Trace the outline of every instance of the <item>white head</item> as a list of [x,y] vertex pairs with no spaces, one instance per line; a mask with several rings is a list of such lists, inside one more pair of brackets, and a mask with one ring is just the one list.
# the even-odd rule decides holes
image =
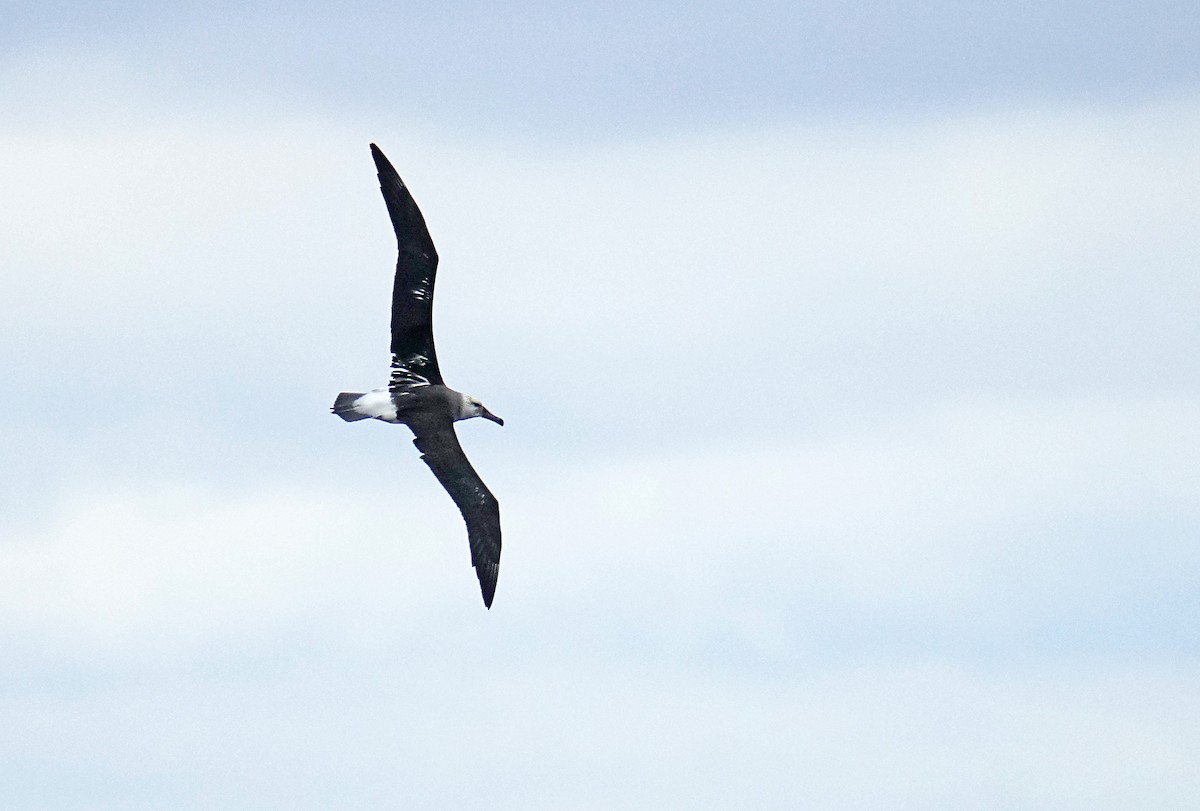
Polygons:
[[460,415],[456,418],[459,420],[468,419],[474,417],[482,417],[503,426],[504,422],[503,420],[490,412],[481,402],[474,398],[467,395],[461,395],[462,399],[460,407]]

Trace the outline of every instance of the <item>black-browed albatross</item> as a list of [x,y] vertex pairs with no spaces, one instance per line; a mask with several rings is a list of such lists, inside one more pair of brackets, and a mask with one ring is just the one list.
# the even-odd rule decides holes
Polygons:
[[472,563],[477,573],[485,606],[490,608],[496,587],[501,544],[498,502],[478,476],[462,450],[452,423],[479,416],[503,425],[503,420],[491,413],[480,401],[445,386],[437,362],[432,329],[432,305],[438,257],[420,210],[395,169],[375,144],[369,145],[377,168],[380,185],[398,242],[398,259],[393,289],[391,327],[391,374],[388,386],[365,393],[339,393],[331,410],[347,422],[370,418],[408,426],[414,432],[414,443],[425,461],[460,510],[467,526]]

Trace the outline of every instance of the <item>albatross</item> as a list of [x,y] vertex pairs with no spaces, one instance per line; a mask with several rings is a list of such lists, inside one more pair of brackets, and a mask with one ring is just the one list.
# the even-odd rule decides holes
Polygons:
[[479,581],[485,606],[490,609],[496,588],[501,547],[501,533],[498,502],[471,465],[461,447],[454,428],[454,422],[481,416],[502,426],[504,421],[489,411],[479,400],[445,386],[437,361],[432,330],[432,306],[438,256],[420,210],[400,176],[374,143],[369,145],[378,171],[378,178],[398,243],[398,258],[393,288],[391,322],[391,371],[388,385],[365,393],[345,392],[338,394],[331,412],[349,422],[372,418],[409,427],[422,458],[458,507],[466,524],[472,562]]

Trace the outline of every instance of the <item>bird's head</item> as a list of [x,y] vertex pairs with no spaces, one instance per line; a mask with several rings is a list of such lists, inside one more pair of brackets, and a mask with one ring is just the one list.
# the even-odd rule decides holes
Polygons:
[[461,411],[462,415],[459,419],[466,419],[474,417],[482,417],[492,421],[502,426],[505,425],[503,419],[493,414],[477,399],[464,395],[463,399],[463,403]]

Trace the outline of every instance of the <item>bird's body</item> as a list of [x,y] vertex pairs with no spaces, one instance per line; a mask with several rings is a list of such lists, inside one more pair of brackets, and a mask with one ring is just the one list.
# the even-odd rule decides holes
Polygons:
[[395,424],[404,424],[413,427],[412,421],[428,414],[444,414],[454,421],[484,415],[472,412],[473,399],[444,385],[405,386],[396,390],[389,388],[378,388],[362,394],[344,393],[332,410],[348,422],[364,418],[373,418]]
[[492,414],[477,400],[444,385],[437,361],[432,332],[432,302],[438,257],[418,207],[387,158],[373,143],[371,149],[379,174],[380,185],[398,241],[398,259],[392,299],[392,371],[388,386],[361,393],[340,393],[331,410],[347,422],[372,418],[409,427],[421,456],[460,509],[467,526],[473,566],[477,572],[485,604],[490,608],[496,585],[501,545],[498,503],[476,473],[460,447],[453,422],[480,416],[502,425],[504,421]]

